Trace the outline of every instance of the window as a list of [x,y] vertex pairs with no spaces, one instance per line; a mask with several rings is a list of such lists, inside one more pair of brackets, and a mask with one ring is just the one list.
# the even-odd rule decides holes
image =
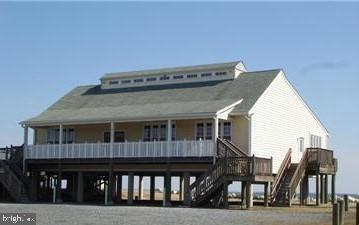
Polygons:
[[198,123],[196,127],[196,140],[203,140],[204,138],[204,124],[202,123]]
[[[125,136],[123,131],[115,131],[114,134],[114,142],[124,142],[125,140]],[[111,135],[109,131],[105,131],[107,132],[104,132],[104,143],[110,143],[111,141]]]
[[175,75],[174,74],[173,79],[183,79],[185,77],[182,75]]
[[222,135],[223,139],[230,140],[231,140],[231,122],[223,122],[223,131]]
[[139,83],[144,81],[145,80],[141,78],[139,79],[134,79],[134,83]]
[[158,136],[159,137],[158,125],[153,125],[152,130],[152,140],[154,141],[158,141],[159,140]]
[[161,76],[160,79],[161,81],[165,80],[169,80],[171,78],[169,76],[165,75]]
[[151,126],[147,125],[145,126],[144,127],[144,141],[151,141]]
[[205,139],[207,140],[211,140],[212,138],[212,123],[206,123],[206,134]]
[[227,75],[227,72],[221,71],[223,72],[216,72],[215,75],[218,76],[222,76]]
[[[59,129],[57,128],[49,128],[47,131],[47,143],[50,144],[59,144]],[[73,128],[66,128],[64,129],[63,130],[63,139],[62,143],[65,144],[69,144],[74,143],[75,134]]]
[[300,153],[304,152],[304,138],[302,137],[301,136],[298,140],[299,144],[298,142],[299,147],[298,145],[299,149],[299,152],[302,152]]
[[165,124],[161,124],[163,125],[160,125],[160,138],[159,136],[160,141],[165,141],[167,138],[167,126]]
[[172,129],[171,133],[172,135],[171,140],[176,140],[176,125],[174,124],[172,124]]
[[149,82],[155,81],[158,79],[155,77],[149,77],[151,78],[147,78],[146,81]]
[[321,137],[316,135],[310,135],[310,146],[314,148],[321,148],[322,144],[321,141]]
[[127,84],[131,83],[131,80],[122,80],[121,83],[123,84]]
[[119,84],[119,81],[115,80],[113,81],[109,81],[110,86],[111,85],[115,85]]
[[197,78],[197,74],[189,74],[185,77],[190,78]]
[[202,72],[201,77],[208,77],[212,76],[212,73],[203,73]]

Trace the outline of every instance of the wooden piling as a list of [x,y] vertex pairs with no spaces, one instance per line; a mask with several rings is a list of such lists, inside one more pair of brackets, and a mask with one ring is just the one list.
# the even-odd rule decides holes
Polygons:
[[359,225],[359,202],[357,202],[356,207],[356,225]]
[[332,225],[339,225],[339,208],[338,203],[334,203],[333,205],[332,218]]
[[344,195],[344,202],[345,212],[347,212],[349,208],[349,206],[348,195]]
[[338,202],[339,206],[339,225],[343,225],[344,223],[344,202],[343,200],[339,200]]

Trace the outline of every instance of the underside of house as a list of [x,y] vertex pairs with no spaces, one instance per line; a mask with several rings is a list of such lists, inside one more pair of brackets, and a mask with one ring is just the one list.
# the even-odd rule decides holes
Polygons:
[[[40,115],[22,122],[24,129],[24,145],[0,149],[3,156],[0,162],[0,197],[22,202],[104,202],[108,204],[152,204],[159,200],[156,194],[159,190],[163,193],[161,200],[165,206],[180,204],[189,206],[228,207],[228,186],[234,182],[241,182],[241,206],[250,208],[253,203],[253,185],[263,185],[264,205],[290,206],[300,192],[299,204],[308,204],[309,192],[309,178],[316,177],[316,205],[328,202],[328,176],[331,175],[331,199],[335,201],[335,174],[338,166],[332,151],[328,150],[328,132],[286,78],[282,70],[248,72],[242,62],[226,63],[107,74],[101,78],[101,85],[76,87]],[[173,199],[171,193],[174,178],[179,180],[179,198]],[[144,182],[149,178],[149,196],[144,195]],[[29,143],[29,127],[33,132],[33,141]],[[163,182],[163,187],[156,187],[158,178]],[[122,183],[126,177],[126,188]]]

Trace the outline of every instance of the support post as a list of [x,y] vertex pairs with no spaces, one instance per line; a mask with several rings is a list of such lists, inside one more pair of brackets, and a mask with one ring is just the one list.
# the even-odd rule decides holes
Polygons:
[[309,196],[309,180],[308,176],[304,176],[303,180],[302,181],[302,186],[303,186],[302,190],[303,192],[302,197],[303,199],[302,198],[302,202],[303,200],[302,205],[306,205],[310,202],[308,202]]
[[324,177],[324,203],[327,204],[328,202],[328,177],[327,173]]
[[184,180],[183,176],[180,176],[179,183],[179,201],[183,201],[183,188],[184,182],[183,182]]
[[241,206],[243,209],[246,205],[246,181],[242,181],[241,184]]
[[122,175],[118,175],[117,178],[117,200],[119,203],[122,199]]
[[113,170],[113,166],[111,163],[110,165],[108,177],[108,192],[107,199],[108,197],[107,201],[108,205],[113,205],[114,201],[113,203],[113,191],[114,181]]
[[185,172],[183,176],[184,182],[183,180],[183,185],[184,197],[183,195],[184,205],[186,206],[190,206],[191,199],[190,186],[190,174],[187,172]]
[[56,187],[56,203],[61,203],[63,202],[62,197],[61,189],[62,173],[62,166],[63,165],[59,164],[58,169],[58,173]]
[[325,193],[324,186],[324,176],[322,173],[320,176],[320,204],[323,204],[324,202],[324,191]]
[[27,169],[26,166],[26,159],[28,147],[28,126],[25,126],[24,129],[24,140],[23,155],[23,173],[25,174]]
[[339,207],[338,203],[334,203],[333,205],[332,218],[332,225],[339,225]]
[[139,200],[143,200],[143,177],[141,174],[139,177],[139,181],[138,186],[139,184],[138,191],[138,196]]
[[346,213],[349,209],[349,201],[347,193],[345,196],[344,194],[344,205],[345,211]]
[[344,201],[342,200],[338,200],[339,210],[339,224],[342,225],[344,224]]
[[214,125],[213,126],[214,130],[213,135],[213,139],[214,143],[213,144],[213,164],[217,163],[216,162],[217,150],[217,140],[219,131],[218,126],[218,124],[219,120],[217,115],[216,115],[213,120]]
[[111,122],[110,125],[110,158],[113,158],[113,153],[114,143],[115,139],[114,141],[115,130],[115,126],[114,122]]
[[269,195],[270,189],[269,191],[270,183],[271,182],[266,182],[264,185],[264,207],[268,207],[269,205]]
[[332,175],[331,184],[331,198],[332,204],[336,203],[336,197],[335,182],[335,174]]
[[166,207],[171,206],[171,175],[170,171],[167,171],[164,178],[164,192],[165,190],[164,197],[164,206]]
[[252,186],[250,181],[246,181],[246,208],[251,208],[253,206],[252,191]]
[[154,201],[155,199],[155,177],[153,174],[150,178],[150,201]]
[[225,208],[225,209],[229,208],[228,199],[228,181],[224,181],[226,182],[223,182],[223,191],[222,193],[223,197],[222,195],[223,199],[223,208]]
[[320,195],[319,197],[320,193],[320,178],[319,174],[316,174],[316,205],[319,206],[320,200]]
[[37,201],[38,191],[39,183],[38,185],[39,179],[38,181],[39,176],[38,172],[34,171],[32,171],[31,174],[31,187],[32,185],[31,191],[32,199],[33,201]]
[[80,170],[77,174],[77,200],[76,198],[78,204],[79,203],[83,203],[83,194],[84,188],[83,184],[84,180],[83,172],[81,171]]
[[133,205],[133,201],[134,187],[134,173],[132,172],[131,171],[128,175],[128,195],[127,204],[129,205]]
[[359,202],[357,202],[356,205],[356,225],[359,225]]

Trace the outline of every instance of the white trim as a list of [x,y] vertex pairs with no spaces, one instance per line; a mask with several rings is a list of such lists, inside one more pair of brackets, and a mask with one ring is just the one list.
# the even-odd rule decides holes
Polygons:
[[221,114],[226,112],[228,113],[226,114],[231,113],[226,111],[230,110],[234,110],[232,109],[243,101],[243,99],[241,99],[233,103],[232,104],[225,107],[217,111],[216,114],[218,116]]

